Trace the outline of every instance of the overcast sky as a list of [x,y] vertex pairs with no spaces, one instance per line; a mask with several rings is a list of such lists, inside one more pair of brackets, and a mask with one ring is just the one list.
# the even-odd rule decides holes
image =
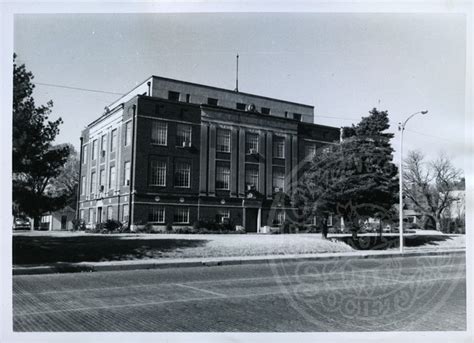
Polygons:
[[[391,131],[397,132],[397,123],[416,111],[428,109],[429,115],[415,117],[409,122],[405,136],[405,150],[420,149],[433,159],[442,149],[451,156],[458,167],[463,167],[463,160],[472,154],[464,140],[465,128],[466,26],[464,14],[260,14],[103,14],[17,15],[14,24],[14,49],[23,63],[34,73],[36,82],[121,93],[125,93],[152,74],[231,89],[235,88],[235,54],[240,54],[239,90],[246,92],[315,105],[315,122],[338,127],[358,122],[373,107],[388,111],[392,124]],[[34,94],[38,104],[52,99],[54,103],[53,117],[61,116],[64,121],[57,142],[71,142],[78,148],[81,129],[100,115],[105,107],[116,99],[117,95],[82,91],[38,85]],[[397,151],[398,133],[393,142]]]

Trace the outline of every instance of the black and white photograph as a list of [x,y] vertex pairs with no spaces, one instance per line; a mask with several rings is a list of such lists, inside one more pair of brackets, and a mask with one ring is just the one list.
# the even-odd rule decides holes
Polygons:
[[105,341],[227,341],[388,341],[472,342],[472,230],[473,131],[472,100],[472,2],[336,2],[333,7],[326,2],[257,4],[232,2],[76,2],[1,2],[2,145],[1,326],[1,342]]

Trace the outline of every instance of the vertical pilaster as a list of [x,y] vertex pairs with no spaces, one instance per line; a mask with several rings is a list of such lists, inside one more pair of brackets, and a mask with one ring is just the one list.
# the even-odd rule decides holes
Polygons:
[[273,145],[273,137],[271,132],[267,132],[266,139],[266,165],[265,176],[266,186],[265,193],[267,197],[271,197],[273,194],[272,184],[273,182],[273,169],[272,171],[273,159],[272,151]]
[[288,192],[290,190],[291,176],[292,155],[291,152],[291,136],[287,134],[286,136],[285,134],[285,177],[284,192]]
[[216,160],[215,162],[216,154],[216,125],[211,123],[209,129],[209,152],[208,175],[208,191],[209,195],[214,196],[215,192]]
[[200,147],[200,178],[199,191],[200,195],[206,195],[208,190],[207,187],[207,181],[208,159],[208,123],[201,123],[201,134],[200,138],[201,142]]
[[260,132],[259,137],[259,179],[258,190],[261,194],[265,192],[265,172],[266,150],[266,133],[264,132]]
[[292,160],[291,179],[291,183],[292,187],[296,187],[297,186],[298,176],[298,139],[297,135],[292,135]]
[[233,197],[237,196],[237,187],[238,173],[241,168],[239,168],[238,163],[239,152],[238,145],[238,131],[236,127],[232,127],[231,132],[231,172],[230,179],[231,177],[230,192],[230,196]]
[[239,164],[238,173],[238,192],[239,196],[244,196],[245,194],[245,157],[246,153],[245,148],[245,136],[246,132],[244,128],[240,128],[239,131],[239,139],[238,160]]

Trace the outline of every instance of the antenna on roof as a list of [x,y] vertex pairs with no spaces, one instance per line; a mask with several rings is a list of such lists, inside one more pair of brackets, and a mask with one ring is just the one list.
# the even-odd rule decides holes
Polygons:
[[239,56],[237,53],[236,58],[236,83],[235,92],[236,92],[240,91],[238,89],[238,74],[239,60]]

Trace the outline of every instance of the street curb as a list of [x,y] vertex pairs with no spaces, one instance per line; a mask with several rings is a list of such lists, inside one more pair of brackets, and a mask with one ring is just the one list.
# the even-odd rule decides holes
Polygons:
[[269,264],[281,262],[298,262],[313,261],[344,260],[357,259],[403,257],[425,256],[458,255],[465,253],[465,249],[453,250],[408,252],[401,254],[397,252],[381,253],[352,254],[342,254],[308,255],[300,256],[296,255],[288,256],[262,256],[248,257],[244,259],[241,257],[219,258],[192,259],[177,261],[157,261],[153,262],[131,261],[103,262],[91,263],[87,262],[73,263],[57,263],[53,265],[33,267],[13,267],[13,275],[31,275],[44,274],[67,273],[90,272],[130,270],[159,269],[212,266],[231,265],[262,264]]

